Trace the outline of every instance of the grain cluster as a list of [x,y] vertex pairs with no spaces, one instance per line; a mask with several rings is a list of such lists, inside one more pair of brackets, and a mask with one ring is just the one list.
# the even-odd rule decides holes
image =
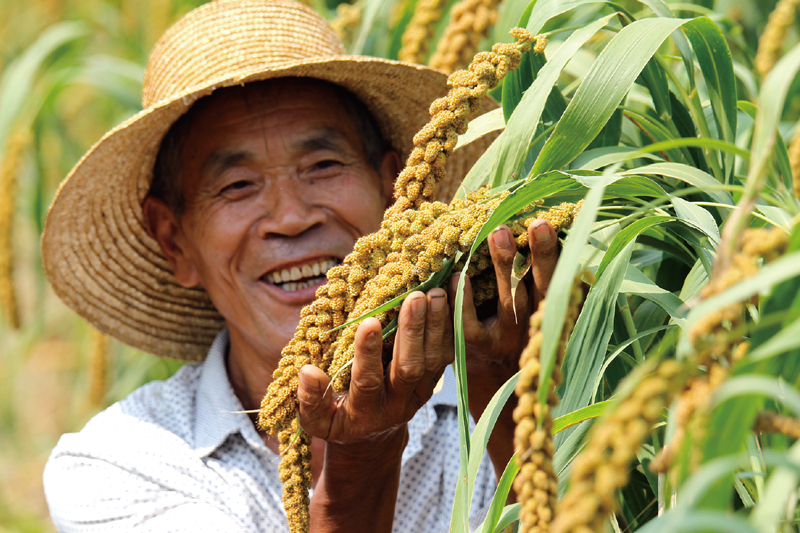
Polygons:
[[[558,504],[551,530],[555,533],[602,531],[608,515],[616,510],[615,492],[628,483],[630,465],[655,423],[663,417],[666,408],[677,397],[677,430],[674,437],[654,463],[659,470],[667,471],[686,432],[692,432],[696,442],[701,439],[711,395],[727,377],[730,364],[743,356],[749,346],[742,342],[740,327],[743,323],[745,303],[735,302],[698,320],[688,333],[694,349],[693,356],[683,361],[665,360],[605,417],[593,429],[586,447],[573,461],[569,490]],[[786,252],[787,233],[779,228],[766,229],[748,229],[743,232],[739,251],[733,256],[729,266],[701,291],[701,298],[708,298],[757,273],[762,264],[771,261]],[[776,425],[776,418],[760,417],[757,427],[773,429]],[[690,462],[698,465],[700,458],[690,453]],[[790,431],[789,423],[781,420],[783,430]]]
[[[571,291],[563,329],[557,346],[556,359],[549,382],[543,385],[539,381],[541,367],[540,352],[543,334],[541,328],[545,307],[544,300],[531,318],[529,341],[520,357],[520,375],[516,388],[518,403],[514,411],[514,419],[517,424],[514,439],[514,447],[520,470],[514,482],[514,488],[521,504],[520,513],[520,533],[539,533],[548,531],[554,516],[557,499],[558,480],[553,467],[554,446],[552,437],[553,425],[552,410],[558,405],[558,397],[555,390],[562,380],[561,367],[569,338],[575,325],[583,298],[582,282],[578,277]],[[539,402],[538,391],[543,386],[547,387],[547,401],[543,404]]]
[[12,132],[6,145],[0,161],[0,306],[7,322],[13,329],[17,329],[21,326],[17,299],[13,277],[14,266],[13,231],[15,208],[15,201],[18,185],[18,176],[20,169],[30,137],[27,131],[21,128]]
[[402,36],[402,45],[398,55],[399,60],[412,63],[423,63],[427,57],[429,44],[446,3],[444,0],[419,0],[415,7],[414,13]]

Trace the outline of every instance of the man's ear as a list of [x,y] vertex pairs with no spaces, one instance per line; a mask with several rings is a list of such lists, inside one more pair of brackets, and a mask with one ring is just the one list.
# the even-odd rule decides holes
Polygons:
[[402,165],[399,154],[393,150],[387,150],[383,156],[381,166],[381,180],[382,190],[386,203],[387,209],[393,202],[394,182],[402,169]]
[[188,288],[199,286],[202,280],[195,263],[187,252],[187,248],[177,215],[162,200],[148,196],[143,203],[143,212],[145,225],[149,235],[155,239],[172,268],[177,282],[182,286]]

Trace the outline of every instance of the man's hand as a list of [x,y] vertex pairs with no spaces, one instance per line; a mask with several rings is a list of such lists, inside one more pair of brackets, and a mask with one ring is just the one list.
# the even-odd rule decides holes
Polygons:
[[355,340],[355,354],[348,393],[335,398],[326,374],[310,364],[301,369],[298,393],[301,426],[309,435],[327,440],[324,465],[311,503],[311,530],[318,532],[360,531],[391,532],[400,476],[401,457],[408,440],[407,423],[429,398],[445,367],[454,360],[452,326],[445,290],[435,289],[426,294],[414,292],[403,303],[399,316],[392,361],[387,371],[383,369],[381,323],[375,318],[365,319],[358,328]]
[[384,372],[382,361],[382,338],[380,322],[374,318],[365,319],[358,328],[355,340],[355,352],[349,392],[336,398],[328,385],[330,380],[326,374],[314,366],[306,365],[301,369],[298,396],[300,407],[300,424],[307,433],[333,443],[354,443],[403,426],[430,397],[435,386],[445,367],[454,360],[452,326],[445,290],[433,289],[426,295],[421,292],[412,293],[404,302],[400,311],[393,355],[388,371]]
[[[519,370],[519,357],[528,340],[530,312],[545,298],[558,258],[558,242],[554,230],[545,219],[537,219],[527,228],[531,252],[531,264],[533,283],[529,291],[523,282],[517,286],[514,299],[511,295],[511,273],[517,249],[511,232],[507,226],[499,226],[488,238],[489,248],[497,278],[498,300],[496,314],[483,320],[479,320],[473,301],[472,291],[469,279],[465,280],[463,314],[469,394],[469,407],[472,417],[477,421],[496,391]],[[512,415],[515,402],[513,396],[499,417],[487,446],[487,450],[491,459],[498,479],[513,454],[513,435],[515,426]],[[458,281],[455,276],[451,282],[451,302],[455,302],[455,293]],[[513,490],[509,497],[509,503],[514,502]]]
[[[466,345],[468,374],[481,378],[491,377],[502,380],[500,386],[518,370],[519,355],[528,341],[529,315],[545,297],[558,259],[558,243],[556,235],[549,223],[543,219],[537,219],[527,228],[532,257],[531,264],[533,283],[530,293],[522,282],[517,286],[515,298],[511,298],[511,271],[517,250],[513,235],[507,226],[501,224],[488,238],[489,248],[496,274],[498,297],[496,314],[483,320],[479,320],[473,301],[470,279],[465,280],[463,322]],[[451,302],[454,302],[458,278],[454,277],[451,283]]]

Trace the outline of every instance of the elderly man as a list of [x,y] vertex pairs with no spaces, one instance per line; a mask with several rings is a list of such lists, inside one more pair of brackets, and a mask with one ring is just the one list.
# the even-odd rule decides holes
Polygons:
[[[76,166],[63,184],[49,214],[43,244],[45,270],[58,295],[97,328],[133,346],[163,356],[202,363],[185,366],[171,379],[146,385],[91,420],[80,433],[63,436],[45,469],[45,489],[54,522],[60,531],[106,531],[138,528],[147,531],[286,531],[274,437],[258,432],[248,411],[257,409],[303,306],[311,301],[327,270],[342,260],[360,236],[377,229],[413,134],[425,123],[427,104],[446,90],[443,76],[429,69],[385,60],[347,56],[325,22],[304,7],[288,1],[217,0],[190,13],[166,33],[150,57],[143,92],[144,110],[105,136]],[[444,289],[408,296],[401,309],[393,359],[387,369],[382,368],[381,323],[369,318],[359,326],[350,392],[335,400],[326,389],[328,377],[314,366],[303,367],[299,392],[301,425],[313,436],[311,531],[446,531],[459,467],[453,374],[446,372],[444,390],[429,399],[442,372],[452,360],[452,322]],[[508,279],[515,248],[508,229],[500,226],[489,239],[500,292],[497,314],[479,321],[468,290],[464,318],[469,353],[470,411],[477,418],[499,386],[513,373],[525,338],[525,320],[515,321]],[[491,499],[496,478],[512,454],[513,425],[507,408],[496,428],[476,481],[472,520],[478,522]],[[519,287],[516,302],[521,313],[544,295],[556,260],[556,239],[550,226],[540,220],[529,229],[534,257],[534,283],[531,294]]]

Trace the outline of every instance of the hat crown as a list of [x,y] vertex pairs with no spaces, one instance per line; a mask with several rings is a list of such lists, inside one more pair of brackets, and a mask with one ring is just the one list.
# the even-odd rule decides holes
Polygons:
[[191,93],[195,88],[216,85],[231,85],[256,70],[267,71],[288,63],[342,55],[346,52],[339,38],[325,20],[302,4],[289,0],[215,0],[192,11],[170,28],[156,44],[146,67],[142,98],[143,109],[162,101]]

